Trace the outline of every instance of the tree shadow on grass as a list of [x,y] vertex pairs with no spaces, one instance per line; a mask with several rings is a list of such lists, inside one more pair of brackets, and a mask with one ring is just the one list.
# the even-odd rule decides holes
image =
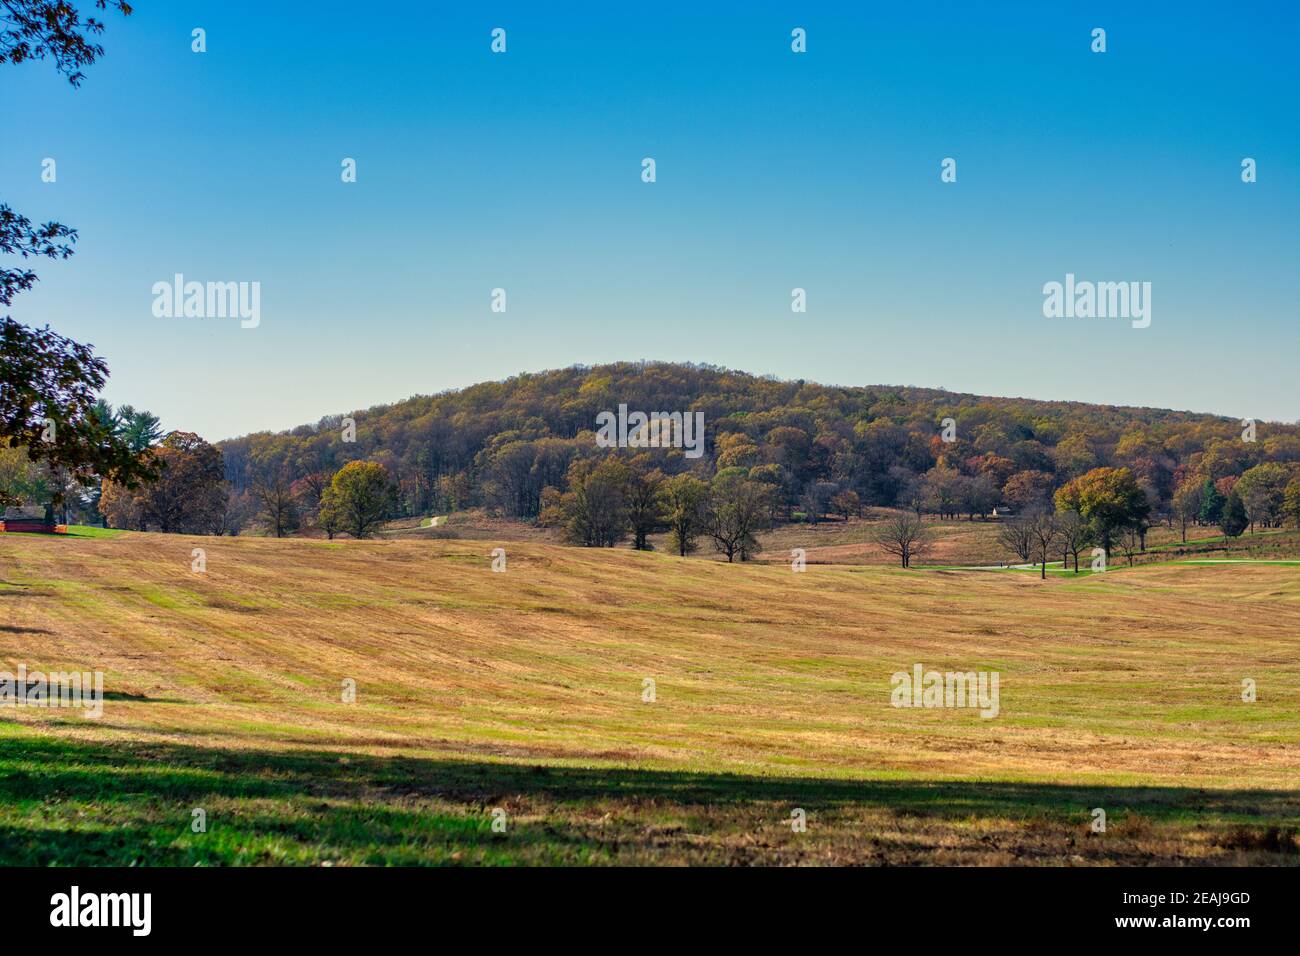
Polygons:
[[[1278,856],[1274,862],[1296,862],[1295,828],[1300,825],[1300,793],[1294,791],[1092,786],[980,781],[866,781],[621,768],[556,767],[456,759],[360,756],[324,751],[275,752],[157,744],[94,744],[43,735],[0,736],[0,864],[9,863],[302,863],[337,857],[365,863],[474,862],[582,862],[607,860],[620,839],[646,839],[626,829],[612,836],[591,822],[612,811],[645,831],[661,819],[698,816],[723,829],[739,820],[788,818],[790,807],[801,807],[811,816],[879,812],[926,826],[982,819],[1009,821],[1038,820],[1085,828],[1091,808],[1104,806],[1115,821],[1131,814],[1157,824],[1254,834],[1237,838],[1242,846]],[[517,805],[539,822],[512,823],[508,843],[491,831],[490,809]],[[196,837],[188,830],[191,807],[208,807],[214,818],[213,840]],[[239,836],[232,844],[219,838],[223,827]]]

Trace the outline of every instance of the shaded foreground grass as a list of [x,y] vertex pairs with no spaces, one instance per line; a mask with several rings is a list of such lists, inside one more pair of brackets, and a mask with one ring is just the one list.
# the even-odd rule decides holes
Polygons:
[[[1211,790],[1174,787],[1086,787],[990,781],[855,781],[598,767],[569,767],[312,752],[277,753],[169,745],[101,745],[54,739],[9,725],[0,730],[0,844],[6,864],[35,865],[682,864],[833,864],[1172,863],[1248,864],[1300,862],[1300,795],[1293,791]],[[1107,809],[1107,831],[1098,835],[1090,829],[1094,806]],[[806,812],[807,831],[796,832],[789,821],[796,807]],[[206,811],[207,832],[192,832],[192,810]],[[493,811],[505,811],[505,832],[493,832]]]

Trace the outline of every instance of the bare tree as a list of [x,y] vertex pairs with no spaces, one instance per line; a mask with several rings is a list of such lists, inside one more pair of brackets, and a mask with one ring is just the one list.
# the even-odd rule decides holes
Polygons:
[[910,568],[912,558],[924,555],[930,548],[932,543],[927,530],[918,516],[909,513],[889,517],[873,530],[872,538],[885,552],[899,557],[903,568]]
[[1121,529],[1115,536],[1114,541],[1115,547],[1125,555],[1129,566],[1134,565],[1134,557],[1142,548],[1142,540],[1145,530],[1138,526],[1128,526]]
[[1024,517],[1016,517],[1007,522],[998,529],[998,540],[1000,544],[1020,558],[1022,562],[1029,562],[1031,558],[1033,545],[1033,536],[1029,521]]
[[706,532],[713,540],[717,551],[725,555],[730,563],[738,556],[742,562],[761,552],[761,547],[756,534],[768,527],[771,502],[771,489],[761,483],[731,475],[714,479],[711,490]]
[[254,482],[253,493],[261,507],[261,517],[270,531],[279,539],[298,529],[299,517],[296,498],[293,492],[293,484],[286,472],[281,469],[272,475]]
[[1072,556],[1075,575],[1079,573],[1079,554],[1093,543],[1092,527],[1077,512],[1071,510],[1056,514],[1059,543],[1064,558]]
[[1046,580],[1046,564],[1049,554],[1053,552],[1060,535],[1055,514],[1044,509],[1036,509],[1028,515],[1026,522],[1029,528],[1034,552],[1041,567],[1041,579]]
[[332,479],[333,473],[328,470],[306,472],[295,484],[294,491],[299,500],[300,510],[310,517],[314,517],[319,510],[321,500],[325,490],[329,485]]

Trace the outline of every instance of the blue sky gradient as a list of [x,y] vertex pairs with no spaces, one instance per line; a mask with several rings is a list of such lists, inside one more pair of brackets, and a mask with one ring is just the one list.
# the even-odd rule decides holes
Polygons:
[[[155,410],[167,427],[195,430],[213,440],[538,369],[624,359],[689,360],[830,383],[925,385],[986,394],[1181,408],[1274,420],[1299,420],[1300,136],[1297,125],[1298,4],[832,4],[478,5],[209,2],[140,2],[131,18],[108,17],[104,56],[76,91],[46,62],[0,67],[0,197],[35,220],[58,219],[81,231],[76,257],[40,267],[39,287],[15,300],[13,317],[92,342],[113,368],[107,398]],[[1152,327],[1136,331],[1121,319],[1044,319],[1042,285],[1070,272],[1082,279],[1152,282]],[[150,286],[180,271],[187,279],[262,283],[262,325],[245,331],[236,320],[154,318]],[[958,159],[958,183],[940,183],[940,160]],[[790,313],[790,289],[807,289],[808,313]],[[490,30],[507,29],[508,53],[490,53]],[[358,183],[340,182],[341,158],[357,159]],[[790,30],[807,29],[808,53],[790,52]],[[1240,161],[1256,158],[1260,181],[1242,184]],[[492,288],[508,290],[508,312],[489,311]],[[1090,30],[1107,29],[1107,53],[1090,52]],[[58,182],[41,183],[42,158],[58,160]],[[641,182],[642,157],[656,158],[658,182]],[[190,52],[192,28],[207,30],[207,53]]]

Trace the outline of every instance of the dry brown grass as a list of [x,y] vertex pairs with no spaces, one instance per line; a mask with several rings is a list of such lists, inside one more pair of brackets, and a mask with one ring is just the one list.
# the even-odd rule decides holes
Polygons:
[[[18,709],[3,716],[77,746],[176,748],[251,760],[308,752],[416,762],[424,774],[458,762],[628,775],[614,793],[584,793],[581,813],[564,802],[565,784],[520,788],[520,813],[585,832],[595,811],[645,838],[618,837],[612,860],[647,862],[658,844],[674,847],[668,859],[744,862],[1071,862],[1211,859],[1220,862],[1290,854],[1299,811],[1293,795],[1300,766],[1300,574],[1288,566],[1150,567],[1079,580],[876,568],[741,566],[639,553],[507,542],[508,572],[492,574],[487,541],[286,541],[130,534],[110,539],[0,538],[0,667],[103,669],[112,698],[99,722],[66,713]],[[985,721],[972,711],[892,708],[890,675],[917,662],[939,670],[995,670],[1001,674],[1001,716]],[[640,806],[636,788],[667,775],[695,773],[733,780],[747,798]],[[819,805],[824,829],[793,836],[780,787]],[[1088,835],[1086,810],[1109,798],[1117,820],[1104,844]],[[460,799],[452,783],[433,793],[414,786],[413,799]],[[834,781],[863,781],[863,800],[847,799]],[[1257,703],[1240,701],[1241,680],[1250,677],[1260,688]],[[1257,843],[1252,813],[1281,834]],[[189,570],[194,547],[207,551],[207,573]],[[345,677],[359,685],[355,705],[339,700]],[[656,702],[641,700],[646,678],[656,681]]]

